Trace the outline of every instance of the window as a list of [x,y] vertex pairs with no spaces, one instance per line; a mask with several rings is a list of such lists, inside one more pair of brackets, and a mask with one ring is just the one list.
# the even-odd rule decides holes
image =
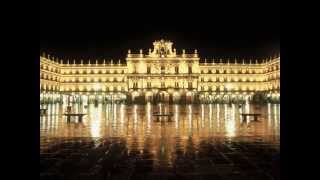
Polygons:
[[188,88],[192,88],[192,82],[188,82]]
[[138,88],[138,83],[136,82],[133,83],[133,88]]
[[147,82],[147,88],[151,88],[151,82]]
[[175,73],[178,74],[179,72],[179,67],[175,67]]
[[147,74],[150,74],[151,72],[151,67],[148,66],[147,69]]
[[134,66],[133,69],[133,73],[137,73],[136,66]]
[[164,74],[165,72],[165,66],[161,66],[161,73]]
[[189,66],[188,71],[189,74],[193,73],[192,72],[192,68],[193,67]]
[[179,84],[178,86],[178,82],[175,82],[175,88],[178,88]]
[[165,88],[165,83],[163,82],[161,82],[161,88]]

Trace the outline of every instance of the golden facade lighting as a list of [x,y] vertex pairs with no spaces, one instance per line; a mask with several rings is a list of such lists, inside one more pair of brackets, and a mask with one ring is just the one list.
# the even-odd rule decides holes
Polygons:
[[257,61],[253,64],[251,59],[247,65],[243,59],[241,64],[236,58],[233,64],[228,58],[226,61],[213,59],[211,63],[206,59],[200,63],[199,52],[195,49],[193,54],[189,54],[183,49],[181,54],[177,54],[177,50],[172,48],[173,43],[165,40],[160,40],[153,43],[153,49],[149,49],[148,54],[144,54],[141,48],[138,54],[133,54],[129,48],[125,63],[122,63],[120,59],[114,63],[112,59],[110,64],[106,64],[105,58],[103,64],[99,64],[97,59],[92,67],[89,59],[88,64],[83,64],[83,59],[78,66],[73,59],[73,66],[69,66],[69,59],[65,65],[62,59],[56,61],[50,59],[50,55],[43,54],[40,58],[40,84],[41,92],[70,93],[94,93],[98,91],[105,94],[112,93],[118,93],[122,94],[126,97],[134,95],[144,96],[149,92],[153,92],[152,96],[156,97],[163,91],[167,92],[171,97],[175,92],[179,92],[179,96],[185,96],[193,91],[192,95],[201,97],[206,94],[212,95],[219,94],[231,94],[235,95],[248,94],[254,94],[258,92],[262,92],[279,94],[280,90],[280,56],[274,59]]

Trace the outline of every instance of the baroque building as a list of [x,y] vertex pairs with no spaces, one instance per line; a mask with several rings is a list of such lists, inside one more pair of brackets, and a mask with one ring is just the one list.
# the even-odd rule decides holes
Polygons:
[[186,53],[184,49],[180,55],[173,47],[173,43],[169,41],[161,40],[153,42],[153,48],[146,53],[141,50],[138,54],[133,53],[129,50],[125,62],[118,61],[109,63],[96,61],[85,64],[81,61],[78,65],[75,61],[66,63],[50,57],[40,56],[40,89],[41,93],[40,98],[40,102],[60,102],[68,100],[72,97],[72,101],[84,103],[99,102],[122,101],[137,103],[154,102],[185,103],[210,102],[240,102],[253,100],[257,97],[262,97],[271,101],[280,101],[280,56],[275,58],[260,62],[247,63],[234,61],[232,63],[221,60],[213,60],[209,61],[205,60],[201,62],[197,49],[192,53]]

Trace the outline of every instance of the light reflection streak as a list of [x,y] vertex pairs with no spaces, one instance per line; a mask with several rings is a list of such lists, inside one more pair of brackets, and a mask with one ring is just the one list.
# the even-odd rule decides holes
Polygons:
[[217,104],[217,129],[219,133],[220,130],[220,104]]
[[120,111],[120,120],[121,128],[122,128],[124,124],[125,110],[124,112],[125,108],[125,105],[123,104],[121,104]]
[[189,127],[189,131],[191,134],[192,130],[192,106],[190,105],[188,105],[188,113]]
[[100,137],[101,135],[101,125],[100,127],[101,119],[101,112],[102,108],[100,104],[98,107],[90,106],[90,111],[92,114],[90,121],[91,133],[91,137]]
[[134,110],[133,108],[134,114],[134,133],[136,132],[137,126],[137,122],[138,118],[137,115],[138,117],[137,112],[137,105],[134,105]]
[[179,127],[179,106],[177,105],[175,105],[175,126],[177,130]]
[[201,128],[204,128],[204,106],[202,103],[201,108]]
[[209,127],[211,130],[212,126],[212,104],[210,104],[209,107]]
[[231,111],[229,111],[228,116],[228,118],[226,120],[226,136],[229,137],[234,137],[236,135],[235,118],[235,107],[233,103],[232,106]]
[[275,134],[277,132],[278,128],[278,123],[279,125],[278,120],[277,105],[275,104],[273,105],[274,111],[274,115],[273,113],[274,117],[274,123],[275,129],[274,127]]
[[268,114],[267,123],[268,131],[270,131],[272,127],[271,114],[271,105],[269,102],[267,106],[268,108]]
[[151,127],[151,105],[149,101],[147,104],[147,127],[148,133]]

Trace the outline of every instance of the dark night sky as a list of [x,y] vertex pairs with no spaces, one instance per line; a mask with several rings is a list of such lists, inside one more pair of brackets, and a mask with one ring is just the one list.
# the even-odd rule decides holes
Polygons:
[[137,53],[141,47],[146,52],[152,47],[152,41],[162,38],[171,40],[179,53],[184,48],[188,52],[198,49],[201,58],[246,58],[259,59],[275,55],[280,52],[280,3],[272,1],[240,1],[222,1],[225,3],[207,3],[199,1],[168,1],[164,0],[144,2],[116,1],[118,3],[106,3],[107,1],[88,4],[72,0],[67,3],[62,1],[40,1],[40,52],[45,52],[63,59],[107,59],[125,59],[128,48]]

